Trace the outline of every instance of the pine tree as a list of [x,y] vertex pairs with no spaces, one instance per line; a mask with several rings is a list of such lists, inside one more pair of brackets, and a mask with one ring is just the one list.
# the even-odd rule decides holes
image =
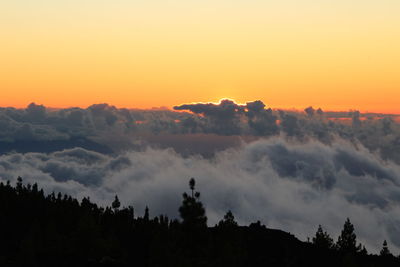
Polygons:
[[20,194],[22,193],[23,185],[23,181],[22,177],[18,176],[16,184],[16,191]]
[[337,249],[342,252],[355,253],[360,251],[361,249],[361,245],[357,246],[356,235],[354,231],[354,227],[349,218],[346,219],[346,220],[343,228],[336,244]]
[[223,220],[222,220],[218,223],[218,227],[233,227],[238,226],[238,224],[235,220],[233,213],[229,210],[224,216]]
[[195,187],[195,179],[193,178],[191,178],[189,182],[189,187],[191,191],[192,197],[193,199]]
[[387,242],[388,241],[384,240],[382,250],[381,248],[380,255],[383,256],[388,256],[392,255],[389,249],[388,248]]
[[144,215],[143,219],[146,221],[149,221],[149,210],[148,206],[146,206]]
[[120,203],[121,204],[119,200],[117,195],[116,194],[114,201],[112,203],[112,207],[116,213],[116,210],[117,212],[120,207]]
[[183,221],[182,224],[186,227],[192,228],[203,227],[207,227],[207,218],[205,214],[205,210],[203,206],[202,202],[200,202],[200,193],[195,191],[195,182],[194,178],[190,178],[189,187],[192,191],[190,196],[185,192],[183,195],[183,201],[181,206],[179,209],[180,215]]
[[318,247],[322,248],[331,249],[333,246],[333,240],[327,232],[323,230],[321,225],[319,225],[318,229],[315,235],[316,236],[312,238],[312,243]]
[[368,255],[368,252],[366,248],[364,247],[366,246],[362,246],[362,248],[360,252],[360,254],[364,256]]

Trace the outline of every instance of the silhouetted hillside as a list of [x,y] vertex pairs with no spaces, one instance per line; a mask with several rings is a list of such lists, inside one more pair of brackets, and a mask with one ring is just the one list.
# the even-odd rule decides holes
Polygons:
[[80,202],[70,196],[59,193],[47,195],[36,185],[23,185],[20,177],[16,186],[0,183],[0,266],[7,266],[175,266],[353,266],[399,266],[400,260],[391,255],[387,247],[382,249],[381,256],[370,255],[356,243],[353,225],[347,220],[338,242],[334,244],[327,233],[320,228],[311,242],[301,242],[291,234],[278,230],[269,229],[257,222],[247,226],[238,226],[230,210],[215,227],[207,227],[206,212],[200,200],[200,193],[195,191],[195,180],[191,180],[190,185],[191,193],[183,193],[183,201],[179,210],[182,220],[171,220],[162,215],[150,219],[148,207],[142,217],[135,216],[133,207],[121,207],[117,195],[110,207],[100,207],[86,198]]

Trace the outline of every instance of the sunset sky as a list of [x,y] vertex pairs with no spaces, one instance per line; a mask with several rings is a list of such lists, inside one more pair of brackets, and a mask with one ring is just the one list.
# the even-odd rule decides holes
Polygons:
[[184,0],[9,0],[0,2],[0,106],[24,107],[32,101],[52,107],[85,106],[95,103],[106,102],[120,107],[145,108],[164,106],[169,107],[186,102],[213,101],[226,97],[241,102],[259,99],[273,107],[301,109],[310,105],[328,110],[358,109],[364,111],[400,113],[400,0],[392,0],[204,0],[200,1]]

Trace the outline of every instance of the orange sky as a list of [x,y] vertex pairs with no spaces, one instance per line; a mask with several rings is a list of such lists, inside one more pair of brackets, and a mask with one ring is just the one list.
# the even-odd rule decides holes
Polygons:
[[259,99],[273,107],[301,109],[310,105],[328,110],[358,109],[363,111],[400,113],[400,0],[369,0],[337,1],[285,0],[278,1],[242,0],[165,1],[155,0],[140,1],[132,0],[77,0],[61,1],[39,0],[34,1],[14,0],[0,2],[0,106],[25,106],[32,101],[52,107],[85,106],[95,103],[106,102],[117,106],[146,108],[164,106],[169,107],[186,102],[215,101],[227,97],[243,102]]

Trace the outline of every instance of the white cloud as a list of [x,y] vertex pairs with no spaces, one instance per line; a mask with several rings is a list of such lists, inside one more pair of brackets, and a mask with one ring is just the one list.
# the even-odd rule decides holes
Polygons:
[[355,226],[359,239],[370,249],[376,252],[380,247],[383,240],[387,239],[393,250],[400,248],[400,166],[389,162],[385,162],[362,147],[356,148],[349,143],[339,140],[328,146],[315,141],[300,144],[285,141],[281,138],[272,138],[251,143],[238,148],[219,152],[214,158],[206,159],[199,156],[184,157],[170,150],[148,150],[140,152],[134,151],[115,156],[109,156],[79,148],[48,154],[35,153],[19,154],[11,154],[0,156],[0,176],[2,180],[14,180],[18,176],[22,176],[26,182],[36,182],[48,192],[59,191],[68,193],[79,198],[86,196],[103,205],[109,205],[117,193],[124,205],[133,205],[138,215],[142,214],[146,205],[150,206],[150,214],[155,215],[165,213],[172,217],[177,217],[182,193],[187,190],[187,183],[190,177],[195,177],[211,224],[217,223],[228,209],[232,210],[239,221],[244,224],[260,220],[269,227],[282,229],[292,233],[304,240],[315,233],[317,227],[320,223],[335,237],[339,234],[346,217],[350,217]]

